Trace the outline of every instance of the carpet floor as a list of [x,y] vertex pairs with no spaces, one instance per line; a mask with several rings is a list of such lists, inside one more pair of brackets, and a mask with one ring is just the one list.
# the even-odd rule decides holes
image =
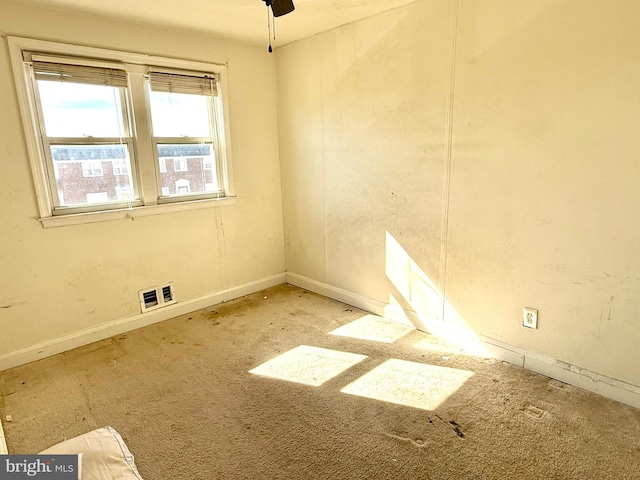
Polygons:
[[125,439],[145,480],[188,479],[527,479],[640,479],[640,411],[497,360],[479,357],[424,333],[382,320],[343,304],[288,285],[282,285],[0,373],[0,412],[10,453],[35,453],[66,439],[109,424]]

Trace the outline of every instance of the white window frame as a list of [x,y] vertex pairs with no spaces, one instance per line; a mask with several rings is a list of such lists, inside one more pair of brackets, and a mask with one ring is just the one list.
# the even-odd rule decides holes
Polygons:
[[[35,67],[33,73],[27,62],[26,56],[32,61],[50,62],[82,67],[112,68],[119,72],[123,71],[119,63],[98,61],[91,59],[64,56],[36,51],[29,51],[24,59],[24,74],[29,80],[26,86],[31,97],[35,119],[38,123],[38,129],[36,135],[40,141],[45,163],[43,167],[45,171],[53,167],[54,175],[47,175],[49,186],[49,200],[51,205],[52,215],[65,215],[123,208],[134,205],[138,206],[142,205],[139,196],[140,183],[136,174],[138,169],[132,168],[132,175],[130,179],[134,192],[134,198],[127,202],[107,201],[89,201],[90,196],[86,195],[86,204],[73,205],[65,205],[58,190],[55,173],[57,173],[56,162],[53,157],[52,148],[56,146],[78,146],[87,147],[119,144],[126,149],[131,166],[135,167],[135,152],[133,148],[134,140],[130,111],[131,105],[128,85],[118,85],[120,123],[123,129],[119,137],[94,137],[90,136],[78,137],[60,137],[48,135],[45,126],[44,116],[41,110],[40,100],[41,93],[36,84]],[[99,166],[96,160],[81,160],[83,178],[104,177],[104,167],[101,160]]]
[[[220,159],[218,135],[219,127],[222,121],[219,114],[220,108],[219,102],[216,97],[218,88],[216,84],[216,94],[207,98],[209,121],[211,130],[209,136],[201,137],[193,137],[185,135],[177,137],[153,136],[154,152],[160,158],[159,145],[209,145],[214,159],[218,189],[206,189],[202,191],[185,193],[176,191],[173,195],[163,196],[159,199],[159,203],[166,203],[176,201],[184,201],[186,197],[196,199],[224,195],[225,188],[223,179],[224,175]],[[177,94],[187,93],[181,90],[183,86],[182,79],[171,79],[171,75],[182,73],[177,71],[153,68],[151,75],[157,74],[158,90],[154,89],[152,78],[149,84],[149,95],[155,90],[161,92],[171,91],[169,84],[177,80]],[[172,165],[174,173],[189,172],[188,162],[194,157],[178,157],[163,157],[173,161]],[[186,90],[194,93],[202,87],[196,84],[187,86]],[[194,77],[202,80],[211,81],[206,76],[199,75]],[[158,189],[162,184],[162,179],[158,177]],[[150,101],[150,110],[152,114],[153,107]]]
[[[235,192],[233,178],[227,75],[227,65],[168,58],[46,41],[20,37],[7,36],[18,96],[40,216],[40,220],[45,228],[124,218],[129,218],[132,214],[138,216],[153,215],[185,210],[214,207],[223,204],[235,203]],[[39,131],[38,117],[31,86],[31,74],[23,58],[23,52],[29,52],[86,59],[87,63],[96,62],[125,64],[129,77],[129,88],[132,98],[132,107],[136,133],[135,137],[137,166],[131,165],[139,174],[140,205],[106,210],[54,215],[55,206],[46,167],[45,153]],[[150,66],[175,70],[216,74],[218,78],[219,98],[218,150],[221,173],[221,183],[224,189],[224,197],[216,196],[197,200],[186,198],[182,201],[164,203],[157,201],[162,197],[158,181],[159,167],[153,148],[150,113],[146,96],[147,85],[145,76]]]

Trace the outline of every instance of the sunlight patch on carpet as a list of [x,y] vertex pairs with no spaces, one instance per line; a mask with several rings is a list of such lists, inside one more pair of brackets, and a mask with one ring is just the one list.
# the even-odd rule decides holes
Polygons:
[[331,335],[342,336],[385,343],[393,343],[411,332],[415,329],[379,316],[369,314],[364,316],[338,328],[330,332]]
[[249,372],[258,375],[313,386],[319,386],[367,358],[367,356],[328,349],[301,345],[260,365]]
[[345,387],[340,391],[344,393],[431,411],[435,409],[450,396],[456,392],[467,380],[473,376],[473,372],[395,359],[390,359]]

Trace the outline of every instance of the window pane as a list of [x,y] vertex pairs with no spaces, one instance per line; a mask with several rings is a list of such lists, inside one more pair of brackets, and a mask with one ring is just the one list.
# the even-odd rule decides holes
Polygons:
[[127,135],[123,123],[123,119],[120,88],[106,86],[46,81],[37,81],[43,114],[46,135],[50,137],[122,137]]
[[194,195],[217,192],[220,190],[216,170],[210,167],[215,164],[215,155],[212,144],[159,144],[158,149],[158,154],[160,165],[164,164],[165,170],[160,172],[162,196],[187,195]]
[[154,137],[212,137],[210,114],[211,97],[198,95],[158,92],[149,90]]
[[105,144],[103,145],[57,145],[51,146],[51,153],[54,167],[57,195],[61,206],[79,206],[97,203],[122,202],[135,199],[133,190],[129,154],[127,145],[115,144]]

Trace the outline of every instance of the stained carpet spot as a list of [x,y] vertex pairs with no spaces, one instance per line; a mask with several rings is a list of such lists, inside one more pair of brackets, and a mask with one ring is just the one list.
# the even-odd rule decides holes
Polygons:
[[460,431],[460,426],[454,421],[450,421],[449,424],[453,427],[455,434],[461,438],[464,438],[465,436],[461,430]]

